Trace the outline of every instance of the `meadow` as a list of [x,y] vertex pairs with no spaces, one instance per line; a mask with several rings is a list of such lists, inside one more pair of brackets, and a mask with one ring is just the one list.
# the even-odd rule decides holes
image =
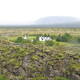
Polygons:
[[[27,27],[29,28],[23,27],[24,28],[20,27],[13,27],[15,28],[11,27],[13,28],[6,27],[8,28],[3,27],[5,28],[0,28],[0,33],[1,37],[0,35],[1,38],[5,38],[7,40],[11,41],[15,41],[18,37],[22,37],[24,35],[28,35],[30,41],[31,40],[36,39],[36,36],[39,35],[41,36],[42,34],[44,37],[45,34],[51,36],[53,36],[54,39],[54,36],[63,35],[66,33],[70,34],[73,38],[70,42],[74,43],[73,44],[78,42],[76,41],[78,37],[79,39],[80,37],[80,28],[63,28],[65,27],[61,28],[62,27],[56,28],[43,28],[45,27],[41,28],[37,28],[33,27],[35,28],[31,28]],[[62,43],[63,42],[58,42],[64,44],[64,42]],[[67,43],[67,44],[71,44],[69,43]],[[66,44],[66,43],[65,43],[65,44]]]

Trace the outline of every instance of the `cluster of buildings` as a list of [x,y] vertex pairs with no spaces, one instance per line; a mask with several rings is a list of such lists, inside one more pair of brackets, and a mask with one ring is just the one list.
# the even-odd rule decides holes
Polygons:
[[[41,36],[37,39],[40,41],[47,41],[52,40],[51,37],[47,36]],[[24,41],[25,40],[29,39],[29,36],[25,35],[23,37]]]
[[41,36],[39,37],[39,41],[47,41],[52,40],[51,37]]

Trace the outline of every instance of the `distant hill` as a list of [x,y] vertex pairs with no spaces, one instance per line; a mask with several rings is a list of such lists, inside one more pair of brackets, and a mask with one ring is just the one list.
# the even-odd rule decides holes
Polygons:
[[46,24],[44,25],[49,24],[47,25],[52,24],[63,24],[72,23],[80,21],[79,19],[72,17],[59,16],[49,16],[51,17],[47,17],[41,18],[34,22],[34,24],[36,24],[40,25],[38,24],[42,25]]
[[32,27],[30,28],[35,27],[42,27],[40,28],[45,27],[80,27],[80,19],[72,17],[62,16],[50,16],[48,17],[44,17],[39,19],[35,21],[31,24],[27,25],[0,25],[0,28],[3,27],[1,28],[6,27],[14,28],[21,27],[28,27],[26,28],[30,27],[28,28]]
[[72,17],[62,16],[51,16],[49,17],[44,17],[37,20],[32,23],[35,23],[29,26],[33,27],[80,27],[80,19]]

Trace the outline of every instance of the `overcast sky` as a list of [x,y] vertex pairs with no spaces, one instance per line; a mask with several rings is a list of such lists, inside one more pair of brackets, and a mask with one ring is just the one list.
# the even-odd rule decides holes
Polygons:
[[43,17],[50,16],[69,16],[76,17],[80,18],[80,0],[0,0],[0,24],[27,24],[31,23],[36,20]]

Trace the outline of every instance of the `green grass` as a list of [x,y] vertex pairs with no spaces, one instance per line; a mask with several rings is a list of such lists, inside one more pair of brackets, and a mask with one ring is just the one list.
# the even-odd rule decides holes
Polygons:
[[17,38],[17,36],[13,37],[8,37],[6,38],[10,41],[15,41]]
[[36,36],[29,36],[29,38],[30,40],[35,39],[36,39]]
[[10,80],[5,77],[6,76],[1,75],[0,76],[0,80]]

